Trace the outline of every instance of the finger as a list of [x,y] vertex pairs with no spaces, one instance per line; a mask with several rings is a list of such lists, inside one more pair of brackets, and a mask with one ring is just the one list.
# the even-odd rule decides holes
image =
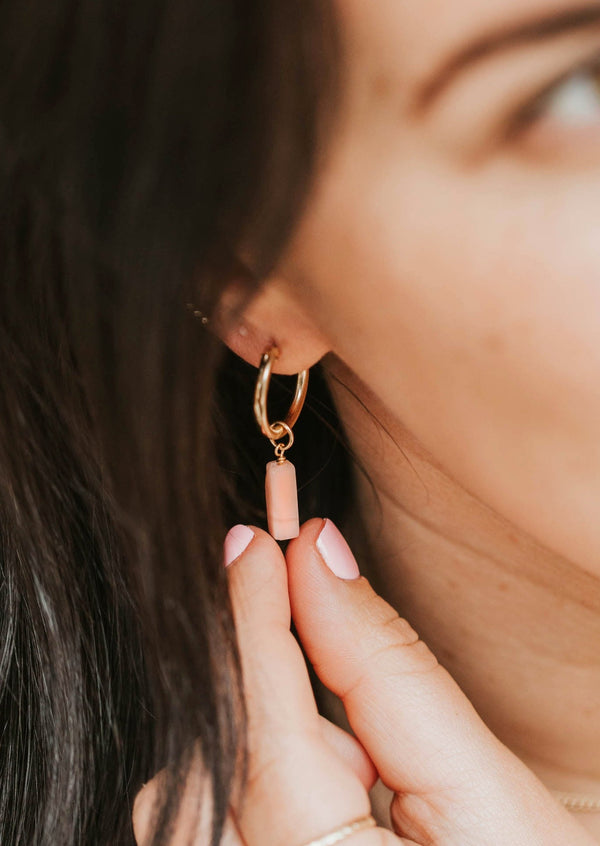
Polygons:
[[[198,748],[196,748],[176,819],[172,836],[165,846],[207,846],[211,839],[212,794],[206,771],[202,764]],[[135,798],[132,816],[133,829],[137,846],[149,846],[152,840],[152,834],[156,826],[159,794],[165,785],[166,771],[162,769],[144,785]],[[247,846],[238,831],[234,817],[229,813],[226,819],[224,832],[219,846]]]
[[[520,842],[528,810],[539,804],[557,831],[572,821],[527,768],[490,732],[462,691],[406,621],[359,576],[350,549],[332,522],[315,519],[303,525],[299,537],[291,541],[286,552],[291,606],[296,627],[308,657],[324,684],[342,699],[350,725],[376,767],[383,782],[397,794],[392,809],[393,822],[402,834],[432,843],[460,840],[462,825],[478,826],[479,842],[500,843]],[[522,806],[514,802],[514,796],[522,796]],[[490,805],[490,795],[497,801]],[[330,567],[343,576],[337,577]]]
[[[246,547],[227,569],[242,664],[249,721],[248,732],[249,768],[245,800],[234,808],[238,828],[249,846],[299,846],[370,813],[369,797],[365,786],[355,772],[324,738],[323,722],[318,713],[302,651],[290,630],[291,617],[285,560],[276,542],[264,532],[252,527],[253,536]],[[352,835],[353,846],[397,846],[399,840],[392,832],[370,829]]]
[[[200,765],[196,761],[190,774],[180,812],[174,844],[183,843],[195,832],[195,842],[203,844],[208,842],[209,836],[207,821],[211,803],[205,786],[198,777],[195,768]],[[319,721],[324,740],[348,767],[352,769],[368,791],[372,789],[378,778],[377,771],[362,746],[357,739],[321,715]],[[134,802],[133,818],[134,832],[139,846],[149,841],[150,823],[153,805],[157,798],[158,791],[164,780],[165,772],[162,770],[139,791]],[[242,842],[233,822],[229,816],[221,846],[241,846]],[[200,828],[196,820],[197,809],[194,804],[196,800],[196,794],[204,796],[204,801],[200,800]]]
[[320,715],[321,726],[324,739],[346,764],[353,770],[368,791],[372,789],[378,779],[378,774],[376,769],[361,743],[353,736],[324,717]]
[[[357,739],[319,714],[318,723],[324,740],[348,767],[352,769],[368,791],[372,788],[378,777],[377,772],[361,744]],[[197,813],[195,805],[197,794],[202,794],[200,817],[200,826],[195,835],[195,841],[199,843],[208,842],[209,836],[207,825],[209,810],[211,803],[205,785],[199,776],[199,760],[195,758],[193,767],[189,776],[176,827],[175,843],[186,841],[195,830]],[[146,784],[137,795],[134,803],[133,824],[137,843],[142,844],[149,839],[150,825],[153,808],[160,788],[164,783],[166,771],[162,770]],[[222,846],[241,846],[242,841],[230,816],[227,822]],[[289,627],[289,605],[284,619]],[[276,614],[281,609],[275,608]]]
[[[439,788],[444,787],[455,772],[456,755],[463,758],[465,747],[471,748],[477,735],[486,731],[469,702],[407,622],[400,618],[393,608],[374,592],[365,577],[339,579],[327,567],[316,543],[324,521],[314,520],[304,525],[299,537],[289,544],[287,554],[290,602],[297,630],[308,656],[322,681],[343,700],[349,721],[387,784],[394,790],[412,789],[415,793],[432,787],[432,778],[437,774]],[[330,558],[337,557],[336,566],[341,566],[341,554],[352,554],[330,520],[324,528],[331,534],[324,538]],[[439,759],[440,765],[433,770],[426,764],[430,752]],[[432,729],[440,724],[443,731],[436,734]],[[402,746],[403,757],[398,756],[399,742]],[[351,575],[349,557],[346,574]]]
[[[194,844],[204,844],[208,842],[209,834],[207,826],[210,801],[205,782],[200,779],[197,760],[190,773],[177,820],[176,829],[172,843],[177,846],[181,843],[188,843],[190,836],[194,835]],[[367,790],[371,788],[377,777],[377,773],[361,745],[356,739],[321,716],[317,716],[317,723],[325,743],[357,776],[362,782]],[[144,844],[152,830],[150,823],[151,812],[159,790],[164,781],[165,772],[161,771],[140,791],[135,801],[133,817],[134,830],[137,844]],[[224,846],[241,846],[242,840],[231,814],[228,818],[223,841]],[[283,606],[284,612],[283,618],[289,627],[289,605],[284,604],[271,606],[275,620],[280,619],[279,613]],[[267,824],[263,809],[259,806],[258,810],[262,818],[263,825]],[[198,829],[198,800],[203,807],[200,816],[200,825]],[[268,609],[269,605],[268,600],[264,605]],[[293,640],[295,650],[298,644]],[[258,586],[254,585],[250,593]],[[394,839],[395,843],[402,842]],[[203,798],[198,798],[201,793]]]

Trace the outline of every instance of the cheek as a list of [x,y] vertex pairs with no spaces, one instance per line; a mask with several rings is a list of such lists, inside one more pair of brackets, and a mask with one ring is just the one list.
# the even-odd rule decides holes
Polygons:
[[412,169],[394,174],[391,168],[364,183],[350,173],[330,184],[300,233],[294,254],[305,279],[307,302],[331,338],[335,350],[461,484],[557,552],[585,564],[600,550],[600,532],[594,504],[600,491],[600,333],[600,257],[592,224],[600,179],[550,181],[550,176],[525,179],[503,167],[460,177],[429,162],[420,167],[414,159]]

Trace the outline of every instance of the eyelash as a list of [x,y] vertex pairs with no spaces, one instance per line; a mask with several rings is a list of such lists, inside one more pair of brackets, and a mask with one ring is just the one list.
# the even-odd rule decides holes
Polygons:
[[[553,95],[560,91],[561,87],[580,77],[600,75],[600,50],[590,58],[556,77],[539,92],[534,98],[527,101],[521,106],[517,110],[509,120],[505,129],[505,136],[514,137],[532,127],[538,119],[543,118],[545,110],[549,105]],[[600,82],[599,84],[599,103],[600,101]]]

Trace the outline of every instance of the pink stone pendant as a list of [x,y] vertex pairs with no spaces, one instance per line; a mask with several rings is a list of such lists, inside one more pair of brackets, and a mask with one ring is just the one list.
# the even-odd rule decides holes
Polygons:
[[295,467],[290,461],[284,460],[283,462],[273,461],[267,463],[265,487],[268,527],[270,533],[276,540],[286,540],[299,536],[299,517],[296,475]]

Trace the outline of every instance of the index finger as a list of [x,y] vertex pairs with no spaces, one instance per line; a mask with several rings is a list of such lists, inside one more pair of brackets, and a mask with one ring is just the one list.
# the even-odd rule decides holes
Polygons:
[[[300,648],[289,628],[290,618],[286,562],[278,546],[271,537],[253,526],[248,545],[229,567],[228,577],[241,655],[249,719],[249,773],[243,805],[234,809],[237,824],[248,846],[302,846],[357,819],[370,815],[370,803],[367,790],[352,768],[341,759],[324,739],[306,665]],[[396,846],[409,844],[385,829],[372,828],[351,834],[352,845],[360,846]]]

